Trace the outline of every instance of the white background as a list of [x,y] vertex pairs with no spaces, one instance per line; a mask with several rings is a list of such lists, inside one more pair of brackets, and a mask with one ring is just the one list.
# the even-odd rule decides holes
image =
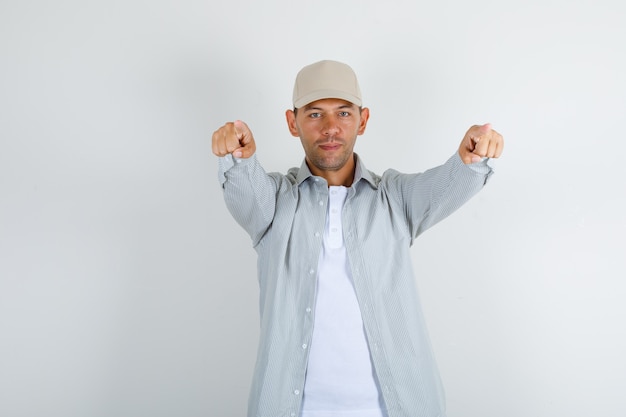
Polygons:
[[217,164],[210,147],[211,133],[225,122],[240,117],[254,130],[260,159],[268,171],[283,171],[302,162],[300,142],[289,135],[284,120],[297,70],[321,58],[345,61],[356,70],[371,117],[367,133],[357,141],[357,150],[372,170],[422,171],[447,160],[470,125],[489,122],[506,137],[506,149],[487,188],[450,218],[423,235],[412,248],[420,292],[447,393],[450,417],[626,416],[626,330],[626,208],[624,122],[626,111],[626,13],[620,0],[440,1],[194,1],[190,0],[34,1],[0,0],[0,415],[4,417],[146,417],[243,416],[258,339],[256,257],[248,238],[227,213],[216,177]]

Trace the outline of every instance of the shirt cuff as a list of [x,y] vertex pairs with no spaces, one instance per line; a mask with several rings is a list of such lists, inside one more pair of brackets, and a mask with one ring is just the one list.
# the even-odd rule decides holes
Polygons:
[[491,176],[494,172],[492,168],[489,164],[490,158],[483,158],[479,161],[474,163],[466,164],[462,161],[460,156],[457,151],[457,161],[465,167],[470,171],[477,177],[482,178],[483,185],[486,185]]
[[221,186],[226,182],[226,173],[234,167],[237,166],[244,166],[250,164],[256,157],[256,153],[248,158],[236,158],[231,155],[233,154],[228,154],[222,157],[218,157],[218,179]]
[[492,167],[489,164],[489,158],[482,158],[481,161],[469,164],[466,164],[469,168],[478,173],[483,174],[488,174],[492,171]]

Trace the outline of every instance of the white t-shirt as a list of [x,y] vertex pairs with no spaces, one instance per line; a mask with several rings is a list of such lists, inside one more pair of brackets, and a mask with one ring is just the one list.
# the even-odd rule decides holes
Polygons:
[[343,238],[341,213],[347,194],[347,188],[342,186],[330,186],[329,191],[329,201],[322,253],[319,260],[318,273],[318,284],[313,335],[310,348],[301,417],[384,417],[382,402],[373,369],[358,302],[356,296]]

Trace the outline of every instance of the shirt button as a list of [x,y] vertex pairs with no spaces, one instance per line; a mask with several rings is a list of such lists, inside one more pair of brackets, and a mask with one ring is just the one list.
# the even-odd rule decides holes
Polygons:
[[292,417],[295,417],[296,415],[297,414],[293,412],[289,415]]
[[333,228],[330,230],[334,233],[335,233],[339,230],[337,228]]
[[315,271],[314,269],[310,269],[309,272],[310,275],[313,275]]
[[321,206],[325,205],[324,204],[324,202],[320,200],[318,204]]
[[307,344],[305,343],[306,344],[302,344],[302,349],[306,349],[307,348]]
[[310,313],[311,312],[311,308],[307,307],[306,310],[307,313]]
[[315,232],[315,237],[320,237],[320,233],[319,232]]
[[296,390],[293,391],[294,395],[299,395],[300,393],[300,391],[296,389]]

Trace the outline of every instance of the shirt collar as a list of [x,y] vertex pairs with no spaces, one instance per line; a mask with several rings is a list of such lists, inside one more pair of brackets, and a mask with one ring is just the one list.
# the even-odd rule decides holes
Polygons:
[[[364,164],[358,154],[354,153],[356,162],[355,167],[355,175],[353,185],[357,183],[362,179],[367,181],[374,188],[378,188],[377,184],[372,175],[366,168]],[[299,185],[308,178],[313,176],[306,162],[306,157],[302,163],[296,177],[296,183]]]

